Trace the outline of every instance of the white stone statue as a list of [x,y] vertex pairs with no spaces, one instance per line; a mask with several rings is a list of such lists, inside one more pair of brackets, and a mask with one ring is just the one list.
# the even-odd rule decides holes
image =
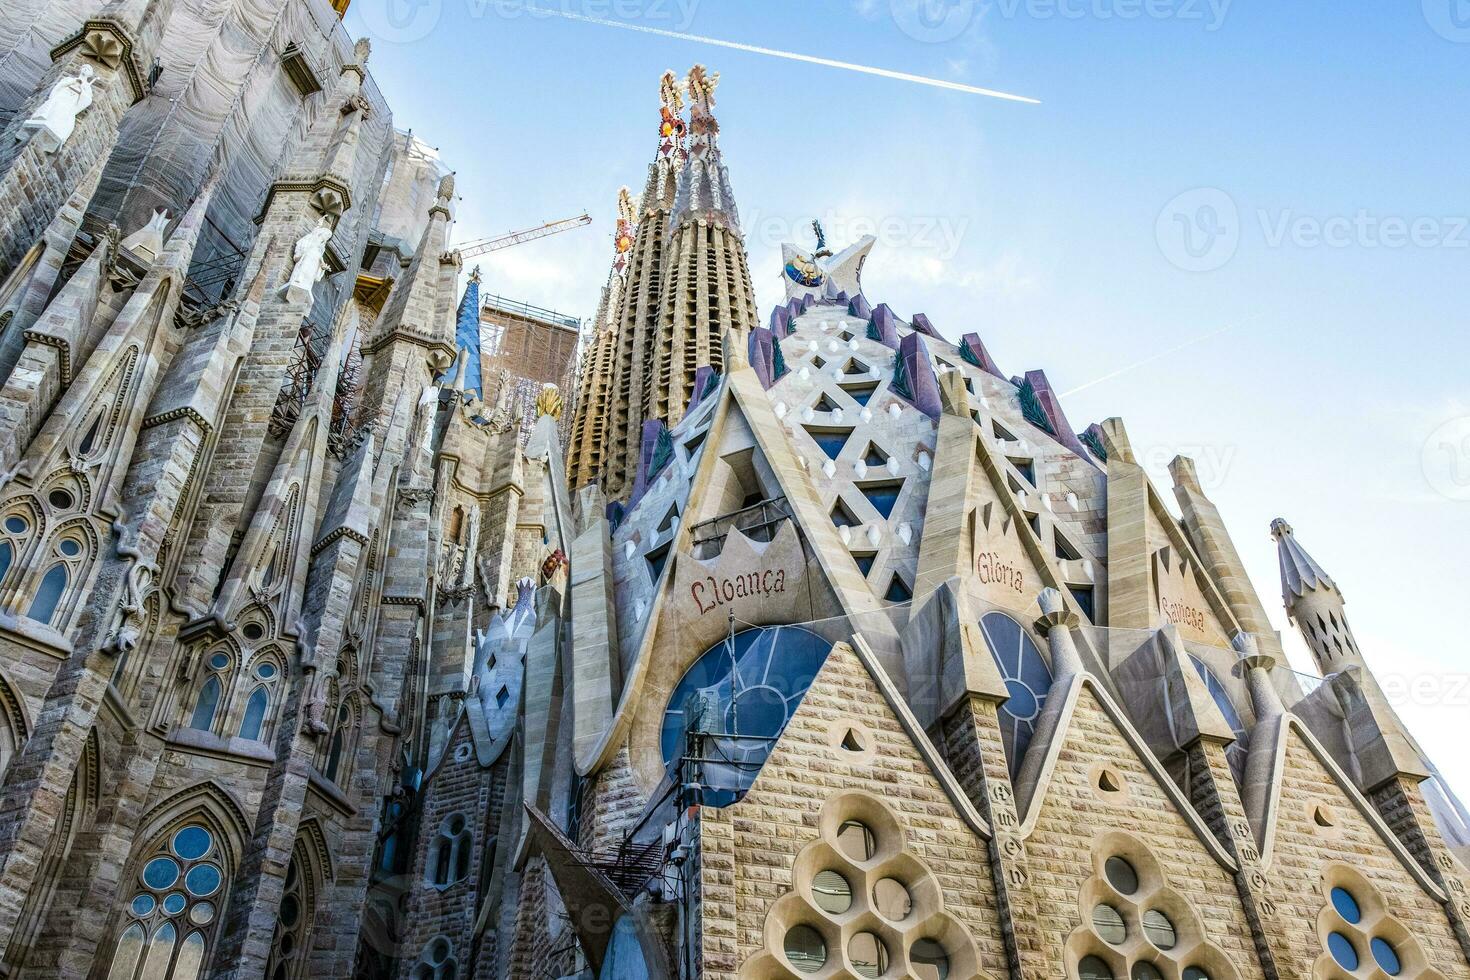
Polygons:
[[23,140],[33,136],[44,153],[51,154],[57,152],[72,135],[77,117],[93,103],[92,87],[96,80],[95,71],[90,65],[82,64],[77,75],[59,79],[45,100],[22,124],[16,138]]
[[310,301],[313,286],[322,279],[325,271],[325,248],[334,231],[328,217],[323,216],[309,232],[296,242],[293,251],[294,264],[287,283],[282,287],[281,296],[289,302],[297,303]]

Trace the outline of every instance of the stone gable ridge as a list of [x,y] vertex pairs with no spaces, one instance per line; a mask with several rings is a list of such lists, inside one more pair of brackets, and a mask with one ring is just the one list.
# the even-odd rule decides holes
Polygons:
[[464,699],[462,710],[446,738],[438,759],[430,766],[423,779],[423,792],[446,765],[451,763],[454,750],[461,737],[461,729],[467,729],[475,751],[475,761],[481,768],[489,768],[502,753],[496,751],[488,733],[488,728],[477,698],[470,696]]
[[[927,768],[954,808],[956,814],[982,841],[992,838],[992,829],[961,787],[938,749],[929,738],[891,678],[862,636],[857,633],[851,643],[837,642],[832,648],[786,728],[788,733],[811,714],[807,701],[811,694],[839,671],[852,675],[855,667],[860,667],[881,696]],[[785,733],[772,748],[771,759],[780,752]],[[759,794],[760,775],[747,796],[755,796]]]
[[1060,699],[1055,689],[1050,695],[1017,780],[1016,795],[1021,806],[1022,818],[1019,836],[1027,839],[1035,829],[1061,752],[1067,740],[1084,689],[1089,693],[1195,835],[1221,866],[1234,875],[1239,866],[1211,831],[1100,681],[1088,672],[1071,677]]
[[1261,865],[1269,870],[1273,862],[1274,845],[1282,811],[1280,804],[1281,791],[1285,782],[1286,756],[1292,734],[1297,736],[1359,814],[1421,887],[1441,904],[1449,900],[1444,890],[1427,875],[1423,868],[1388,826],[1379,812],[1336,763],[1317,739],[1297,716],[1289,714],[1283,717],[1271,750],[1269,793],[1261,813],[1262,827],[1258,829],[1261,839]]

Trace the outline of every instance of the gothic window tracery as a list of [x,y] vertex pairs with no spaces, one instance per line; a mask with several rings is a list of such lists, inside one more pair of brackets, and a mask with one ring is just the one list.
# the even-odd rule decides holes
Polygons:
[[287,868],[282,897],[278,909],[270,959],[265,974],[266,980],[297,980],[302,977],[309,952],[309,929],[315,910],[315,883],[310,872],[303,841],[298,840]]
[[440,936],[431,941],[428,945],[413,973],[414,980],[457,980],[457,962],[452,953],[452,947],[447,938]]
[[1020,623],[1002,612],[991,612],[981,618],[981,628],[996,664],[1006,685],[1009,697],[998,709],[1011,777],[1016,777],[1026,750],[1029,745],[1052,683],[1052,675],[1036,644]]
[[248,691],[239,725],[238,734],[242,739],[267,742],[275,704],[277,700],[276,694],[282,674],[282,666],[273,655],[257,656],[252,665],[246,687]]
[[429,849],[426,865],[428,882],[431,886],[442,889],[464,880],[469,875],[473,836],[467,820],[463,814],[455,813],[446,817],[441,823],[435,838]]
[[223,716],[221,709],[227,696],[233,671],[234,658],[228,650],[221,648],[208,653],[204,656],[201,671],[202,676],[197,685],[198,692],[193,704],[188,727],[203,731],[215,731],[217,720]]
[[81,580],[83,567],[91,551],[88,537],[79,526],[73,525],[59,530],[50,546],[46,569],[41,576],[26,612],[28,618],[48,625],[59,626],[68,611],[63,604],[71,605],[74,598],[72,584]]
[[1335,864],[1324,870],[1322,884],[1325,901],[1317,920],[1317,930],[1323,949],[1312,970],[1315,980],[1333,980],[1345,973],[1362,975],[1365,969],[1373,974],[1408,980],[1442,980],[1442,975],[1431,965],[1420,941],[1397,916],[1378,891],[1366,878],[1347,865]]
[[28,546],[35,539],[38,520],[35,510],[24,501],[12,502],[0,519],[0,584],[4,581],[13,567],[24,569]]
[[331,720],[331,732],[324,764],[321,771],[324,776],[340,785],[345,782],[348,769],[347,764],[350,760],[351,741],[355,730],[353,709],[348,701],[344,700],[338,708]]
[[214,832],[199,822],[188,822],[173,831],[140,861],[126,894],[122,929],[112,959],[108,980],[196,980],[200,977],[221,916],[220,909],[226,877],[221,848]]

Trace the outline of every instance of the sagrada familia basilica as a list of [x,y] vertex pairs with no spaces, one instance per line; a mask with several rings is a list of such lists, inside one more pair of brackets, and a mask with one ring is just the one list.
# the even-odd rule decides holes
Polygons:
[[1345,593],[1282,520],[1272,525],[1286,611],[1312,651],[1317,674],[1294,673],[1219,512],[1182,456],[1163,490],[1141,468],[1121,419],[1076,425],[1043,370],[1006,374],[971,327],[897,312],[862,288],[873,241],[787,245],[782,258],[783,306],[757,310],[733,183],[722,159],[714,73],[666,74],[644,108],[652,157],[640,195],[621,195],[610,277],[561,385],[484,346],[482,280],[451,244],[456,182],[431,148],[397,125],[356,44],[324,0],[7,0],[0,26],[0,976],[81,980],[916,978],[923,980],[1470,980],[1470,819],[1384,694],[1346,616]]

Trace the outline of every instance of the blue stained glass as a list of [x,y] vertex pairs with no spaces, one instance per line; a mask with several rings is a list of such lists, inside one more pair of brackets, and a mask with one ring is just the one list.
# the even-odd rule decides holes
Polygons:
[[177,880],[179,873],[179,868],[176,862],[166,857],[159,857],[149,862],[143,873],[143,880],[149,887],[158,890],[162,890],[170,886]]
[[65,566],[58,564],[50,569],[43,578],[27,614],[29,618],[49,625],[54,615],[68,584],[69,576]]
[[807,432],[824,452],[833,460],[837,459],[845,446],[851,431],[850,429],[834,430],[819,430],[808,428]]
[[894,509],[902,488],[902,483],[883,483],[881,484],[859,484],[859,489],[864,496],[885,519],[890,517]]
[[183,911],[188,901],[182,893],[174,892],[165,897],[163,901],[163,908],[165,912],[170,915],[175,915]]
[[1359,905],[1353,895],[1345,889],[1340,887],[1336,887],[1331,890],[1330,897],[1334,907],[1346,922],[1357,925],[1361,920],[1361,913]]
[[207,731],[211,729],[214,716],[220,696],[220,684],[217,676],[210,676],[203,686],[190,723],[190,727],[199,730]]
[[1370,946],[1374,959],[1382,970],[1390,976],[1398,976],[1402,971],[1402,966],[1396,950],[1389,942],[1379,936],[1371,940]]
[[1038,648],[1019,623],[1002,613],[992,612],[982,618],[981,627],[1009,694],[1008,699],[999,709],[1003,737],[1007,750],[1009,767],[1013,778],[1019,770],[1021,761],[1035,731],[1035,723],[1043,708],[1052,682],[1052,675]]
[[219,887],[221,880],[221,873],[219,868],[212,864],[200,864],[190,869],[185,880],[185,884],[190,893],[196,896],[206,896],[214,893]]
[[245,713],[242,719],[239,734],[241,738],[248,740],[259,740],[261,734],[269,700],[269,695],[264,687],[259,687],[253,692],[248,700]]
[[0,542],[0,579],[3,579],[12,563],[14,553],[12,544],[8,541]]
[[1328,948],[1335,961],[1345,970],[1352,972],[1358,968],[1359,958],[1356,948],[1346,936],[1338,932],[1332,932],[1328,938]]
[[186,860],[193,860],[204,856],[210,849],[212,845],[212,838],[209,832],[201,826],[189,826],[178,832],[173,839],[173,849],[178,855]]
[[150,895],[146,893],[140,893],[131,901],[131,909],[134,915],[140,917],[145,917],[152,913],[156,905],[156,900]]
[[714,645],[689,668],[671,695],[661,730],[661,748],[666,765],[673,765],[685,752],[684,738],[690,722],[686,711],[698,697],[709,703],[714,713],[703,721],[704,730],[723,729],[719,734],[765,737],[748,741],[730,739],[720,745],[721,752],[737,765],[738,791],[707,791],[704,803],[721,807],[735,801],[753,782],[773,743],[763,740],[780,735],[827,656],[832,644],[813,632],[798,627],[780,626],[750,629]]
[[29,526],[28,522],[22,517],[18,515],[11,515],[5,519],[5,527],[9,532],[17,534],[23,534],[28,530]]

